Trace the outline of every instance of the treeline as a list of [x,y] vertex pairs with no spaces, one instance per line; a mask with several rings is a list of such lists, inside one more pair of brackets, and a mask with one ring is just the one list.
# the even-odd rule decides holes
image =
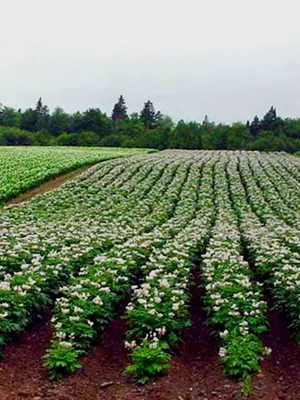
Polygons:
[[207,115],[202,122],[188,122],[180,120],[176,125],[169,116],[163,115],[160,111],[156,111],[151,100],[147,101],[140,112],[128,115],[125,99],[121,95],[113,109],[110,117],[97,108],[91,108],[83,112],[77,112],[71,115],[58,107],[51,113],[46,105],[39,99],[35,107],[23,111],[0,105],[0,145],[52,145],[75,146],[88,146],[145,147],[159,149],[171,148],[190,149],[236,149],[295,152],[300,150],[300,119],[282,118],[277,115],[276,110],[273,106],[261,119],[256,115],[252,121],[245,124],[241,122],[230,124],[217,124],[209,120]]

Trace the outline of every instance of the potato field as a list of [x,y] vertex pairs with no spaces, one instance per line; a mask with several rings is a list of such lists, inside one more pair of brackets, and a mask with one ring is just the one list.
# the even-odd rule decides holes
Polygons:
[[5,200],[61,172],[87,164],[96,163],[74,179],[51,191],[36,196],[27,202],[3,207],[0,212],[0,350],[4,358],[0,362],[0,399],[161,399],[165,400],[218,399],[300,399],[300,292],[300,158],[282,153],[266,153],[239,151],[203,151],[169,150],[148,154],[141,150],[103,149],[2,149],[0,153],[0,199]]
[[46,180],[56,175],[98,162],[118,157],[144,153],[144,150],[137,149],[107,148],[67,147],[63,148],[57,147],[0,147],[0,202],[17,195],[22,192],[37,186]]

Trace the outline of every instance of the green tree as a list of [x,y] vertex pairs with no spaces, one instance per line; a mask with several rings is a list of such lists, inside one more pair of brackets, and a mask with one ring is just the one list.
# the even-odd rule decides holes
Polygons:
[[112,113],[112,120],[115,121],[124,120],[128,118],[127,112],[127,108],[123,95],[121,95],[118,100],[118,101],[114,106]]
[[261,130],[261,124],[259,119],[257,115],[256,114],[253,120],[250,125],[250,130],[251,134],[255,137],[258,136]]
[[157,122],[157,128],[161,130],[162,132],[162,141],[160,145],[159,149],[164,149],[168,147],[169,138],[171,133],[175,126],[174,122],[170,116],[164,115],[163,116],[162,113]]
[[0,125],[15,127],[19,127],[20,125],[21,114],[20,110],[17,111],[13,108],[8,107],[0,105]]
[[49,114],[49,110],[47,106],[42,104],[42,98],[40,97],[37,102],[36,106],[35,111],[37,114],[38,115],[45,115]]
[[78,111],[70,116],[70,131],[73,132],[79,132],[82,130],[84,130],[83,125],[83,115],[82,113]]
[[78,144],[78,133],[70,133],[62,132],[57,138],[57,144],[61,146],[77,146]]
[[201,136],[203,149],[210,150],[214,149],[214,139],[215,123],[210,121],[207,115],[206,115],[202,123],[201,130]]
[[36,122],[35,131],[41,131],[48,132],[49,126],[49,122],[50,118],[49,111],[47,105],[43,105],[41,96],[36,105],[35,111],[36,115]]
[[228,135],[230,130],[230,126],[222,124],[219,124],[214,127],[213,133],[212,140],[213,149],[220,150],[225,150],[227,149]]
[[26,110],[21,116],[20,121],[20,128],[28,131],[35,132],[41,130],[46,132],[48,131],[49,119],[50,119],[48,106],[42,104],[42,100],[43,99],[39,98],[36,105],[35,109],[30,108]]
[[51,113],[49,124],[49,131],[52,135],[57,136],[61,133],[64,132],[70,132],[71,128],[71,119],[69,115],[61,108],[60,107],[56,107],[52,114]]
[[228,129],[227,136],[227,149],[231,150],[246,149],[247,149],[248,143],[251,142],[251,138],[252,140],[251,134],[247,128],[247,126],[240,122],[230,125],[232,126]]
[[144,104],[144,106],[140,113],[140,120],[142,121],[146,128],[150,129],[154,129],[157,125],[158,120],[162,117],[160,111],[156,112],[155,111],[153,103],[149,100]]
[[80,127],[80,131],[91,131],[96,133],[99,137],[103,137],[109,134],[111,130],[111,124],[110,119],[105,115],[107,114],[102,113],[99,108],[91,108],[84,112],[82,118]]
[[262,130],[276,131],[279,127],[280,123],[280,119],[277,115],[276,109],[272,106],[268,112],[266,113],[261,122],[261,126]]
[[28,145],[32,144],[32,133],[20,129],[16,127],[12,127],[0,126],[0,145]]
[[168,147],[172,148],[191,149],[202,149],[201,130],[201,126],[196,122],[187,122],[180,120],[177,125],[170,134],[169,139]]
[[82,131],[78,133],[77,134],[77,143],[75,143],[79,146],[95,146],[99,145],[100,140],[98,135],[94,132],[86,131]]
[[31,132],[35,132],[36,131],[37,119],[37,115],[35,111],[31,108],[27,109],[22,113],[20,120],[20,127],[22,130],[26,130]]
[[287,118],[286,119],[282,121],[282,128],[286,136],[290,138],[300,139],[300,120],[299,118],[295,119]]

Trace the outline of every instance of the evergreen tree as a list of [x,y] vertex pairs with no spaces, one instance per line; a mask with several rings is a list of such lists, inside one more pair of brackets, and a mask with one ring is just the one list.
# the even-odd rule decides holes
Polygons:
[[128,118],[127,112],[127,108],[123,95],[121,95],[118,100],[118,101],[114,106],[112,113],[112,119],[113,121],[124,120]]
[[277,116],[276,109],[272,106],[268,112],[266,113],[261,122],[262,129],[265,130],[274,131],[278,129],[279,123],[279,119]]
[[141,110],[140,115],[140,119],[147,128],[154,128],[157,126],[157,122],[161,119],[162,115],[160,111],[156,112],[155,111],[153,104],[149,99],[145,104],[144,102],[144,108]]
[[257,115],[256,114],[253,120],[250,125],[250,131],[253,136],[258,136],[261,130],[261,124],[259,119]]
[[36,105],[35,111],[37,115],[38,116],[42,115],[46,115],[49,114],[49,110],[47,106],[42,104],[42,100],[41,96],[38,100],[38,101]]
[[36,122],[33,130],[36,131],[48,131],[50,115],[49,114],[49,110],[47,106],[42,104],[42,98],[40,97],[37,102],[36,107],[34,111],[36,118]]
[[203,119],[202,125],[207,126],[209,124],[209,120],[207,115],[205,115],[204,120]]

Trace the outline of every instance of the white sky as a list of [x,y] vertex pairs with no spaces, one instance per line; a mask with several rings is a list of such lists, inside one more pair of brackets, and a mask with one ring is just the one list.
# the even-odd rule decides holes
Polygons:
[[256,114],[262,116],[273,104],[281,116],[300,116],[300,4],[299,0],[134,0],[0,0],[0,103],[22,109],[35,105],[39,96],[52,109],[58,105],[71,112],[96,106],[109,114],[118,97],[122,92],[130,111],[139,111],[146,100],[151,99],[156,109],[176,119],[202,120],[205,114],[217,122],[228,122],[250,119]]

